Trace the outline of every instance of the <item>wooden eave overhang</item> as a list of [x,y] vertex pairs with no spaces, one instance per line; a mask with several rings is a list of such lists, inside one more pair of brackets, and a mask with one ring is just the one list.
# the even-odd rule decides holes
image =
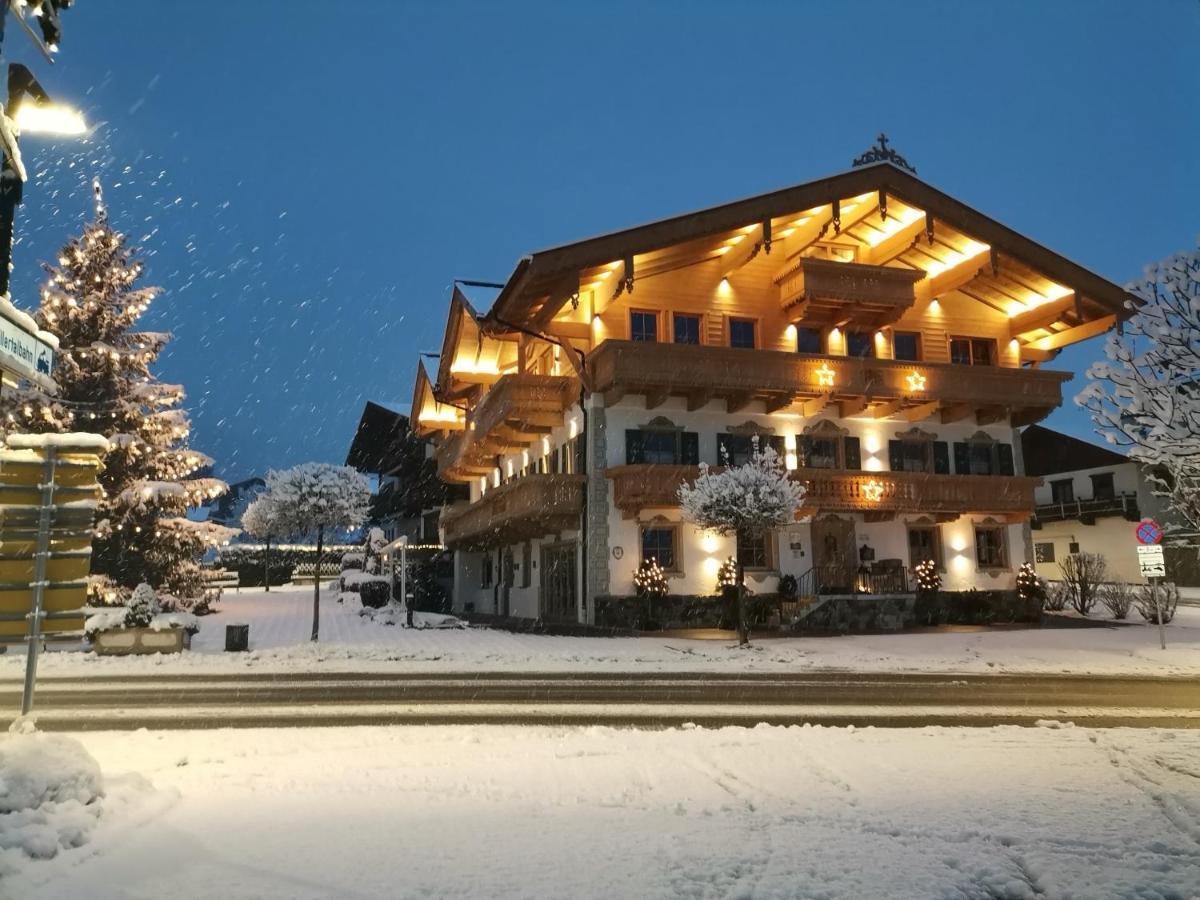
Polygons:
[[415,434],[424,436],[440,432],[462,430],[465,425],[465,416],[462,410],[451,404],[440,402],[429,378],[423,362],[419,361],[410,411],[411,415],[411,426]]
[[[1055,307],[1034,306],[1025,320],[1013,315],[1015,331],[1034,353],[1048,353],[1102,331],[1131,314],[1127,304],[1137,300],[1120,287],[953,198],[891,163],[879,162],[808,183],[530,254],[519,261],[482,324],[486,332],[500,334],[519,327],[543,327],[571,297],[580,291],[581,274],[693,242],[697,252],[722,252],[712,240],[766,224],[775,231],[801,211],[821,210],[821,217],[833,216],[845,199],[877,195],[883,202],[897,202],[924,213],[924,221],[911,223],[893,238],[910,242],[891,258],[904,267],[920,266],[927,259],[931,274],[916,284],[917,302],[971,282],[981,302],[1013,306],[1008,290],[1032,273],[1065,288],[1066,292],[1049,300]],[[932,238],[939,224],[986,247],[977,259],[972,256],[972,247],[948,247],[956,265],[947,263],[946,248],[937,247]],[[848,232],[879,206],[863,200],[858,211],[839,220],[840,232]],[[930,247],[920,234],[930,226]]]

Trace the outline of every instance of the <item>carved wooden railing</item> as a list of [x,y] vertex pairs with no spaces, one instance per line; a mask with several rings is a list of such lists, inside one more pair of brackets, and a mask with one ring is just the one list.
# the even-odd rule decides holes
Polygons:
[[[1042,480],[1038,478],[1019,476],[940,475],[908,472],[867,472],[825,469],[802,468],[791,471],[791,477],[805,483],[806,493],[802,503],[802,515],[835,512],[1026,515],[1034,509],[1034,489]],[[614,505],[630,518],[645,508],[670,508],[678,505],[677,492],[681,483],[693,481],[700,469],[694,466],[639,464],[610,467],[606,473],[614,482]]]
[[540,435],[561,424],[563,412],[572,404],[577,388],[578,380],[569,376],[556,376],[522,373],[502,376],[487,392],[467,417],[467,428],[443,441],[436,452],[439,476],[449,480],[466,480],[491,470],[496,455],[530,445]]
[[841,398],[860,397],[872,402],[967,404],[977,408],[1050,410],[1062,404],[1061,384],[1071,377],[1070,373],[1031,369],[856,358],[705,346],[608,340],[599,345],[588,360],[594,390],[607,393],[681,396],[703,400],[719,397],[753,397],[780,401],[827,396]]
[[443,512],[441,522],[446,545],[453,548],[474,549],[502,545],[577,527],[583,507],[583,494],[586,475],[532,474],[488,490],[484,496],[474,503],[450,508]]

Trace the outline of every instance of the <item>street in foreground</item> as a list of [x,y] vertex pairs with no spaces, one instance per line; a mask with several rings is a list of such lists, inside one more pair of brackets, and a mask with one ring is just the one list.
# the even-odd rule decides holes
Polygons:
[[[15,850],[0,851],[0,894],[14,898],[106,898],[547,897],[739,897],[906,898],[961,897],[1191,898],[1200,886],[1200,732],[1057,727],[893,730],[758,727],[656,731],[472,726],[462,727],[91,733],[80,737],[106,773],[106,790],[87,844],[35,862]],[[77,811],[66,827],[91,829],[92,818]]]
[[[226,593],[216,615],[203,617],[191,652],[173,656],[99,658],[90,653],[53,652],[43,656],[39,671],[45,678],[132,675],[201,675],[263,673],[412,672],[723,672],[809,672],[829,669],[862,672],[969,673],[1021,673],[1130,676],[1200,676],[1200,606],[1181,607],[1166,631],[1168,647],[1160,650],[1156,629],[1134,615],[1125,625],[1097,619],[1102,628],[958,628],[930,632],[817,638],[775,637],[755,640],[749,649],[739,649],[733,640],[697,640],[676,636],[625,638],[566,637],[514,633],[489,629],[409,629],[374,621],[334,601],[332,592],[322,600],[321,642],[311,643],[311,587],[269,592]],[[223,653],[225,626],[236,622],[249,623],[251,653]],[[23,653],[0,654],[0,682],[16,682],[24,672]]]

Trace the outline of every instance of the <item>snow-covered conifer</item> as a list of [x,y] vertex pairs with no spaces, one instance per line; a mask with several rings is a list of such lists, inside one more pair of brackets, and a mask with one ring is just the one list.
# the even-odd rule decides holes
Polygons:
[[36,319],[39,327],[57,336],[59,344],[53,376],[60,389],[55,398],[33,390],[3,392],[2,426],[5,433],[90,432],[106,436],[110,445],[98,480],[104,492],[98,510],[92,570],[128,588],[144,582],[184,599],[199,596],[201,584],[198,560],[206,548],[228,541],[237,532],[211,523],[188,521],[185,511],[225,492],[227,485],[216,478],[194,476],[213,460],[188,446],[189,417],[182,407],[183,387],[160,382],[149,370],[171,335],[133,329],[160,289],[135,286],[144,269],[123,235],[111,227],[97,187],[97,217],[62,249],[44,287]]

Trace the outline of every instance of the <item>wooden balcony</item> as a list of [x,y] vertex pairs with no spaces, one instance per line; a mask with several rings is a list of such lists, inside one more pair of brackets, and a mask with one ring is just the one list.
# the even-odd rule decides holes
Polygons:
[[1011,417],[1015,426],[1040,420],[1062,402],[1061,386],[1071,374],[1042,370],[856,358],[706,346],[609,340],[602,343],[587,360],[593,386],[610,404],[626,394],[644,394],[648,410],[659,406],[669,397],[686,397],[688,410],[697,409],[714,399],[724,399],[730,412],[737,412],[756,400],[764,403],[767,413],[787,409],[811,416],[830,406],[835,415],[894,416],[914,421],[937,415],[944,422],[958,421],[973,415],[980,426]]
[[776,279],[780,292],[780,302],[806,324],[815,327],[847,326],[864,329],[876,329],[895,322],[913,305],[915,298],[914,284],[926,276],[922,270],[880,266],[807,258],[801,258]]
[[[887,520],[898,514],[921,514],[948,521],[965,514],[990,515],[1017,522],[1029,517],[1034,508],[1034,489],[1042,480],[1034,477],[949,475],[903,472],[872,472],[803,468],[794,470],[790,476],[806,484],[807,490],[798,519],[826,512],[861,512],[870,520]],[[639,464],[610,467],[606,473],[614,482],[614,503],[628,519],[645,509],[664,509],[678,507],[677,492],[681,483],[694,480],[700,470],[697,466]]]
[[480,549],[513,543],[579,527],[586,475],[538,474],[523,477],[491,489],[477,502],[444,511],[441,521],[446,546],[457,549]]
[[466,429],[441,443],[436,453],[439,476],[448,481],[468,481],[492,471],[496,455],[528,447],[562,423],[563,413],[575,399],[578,380],[568,376],[551,376],[522,373],[502,376],[488,391],[468,415]]

